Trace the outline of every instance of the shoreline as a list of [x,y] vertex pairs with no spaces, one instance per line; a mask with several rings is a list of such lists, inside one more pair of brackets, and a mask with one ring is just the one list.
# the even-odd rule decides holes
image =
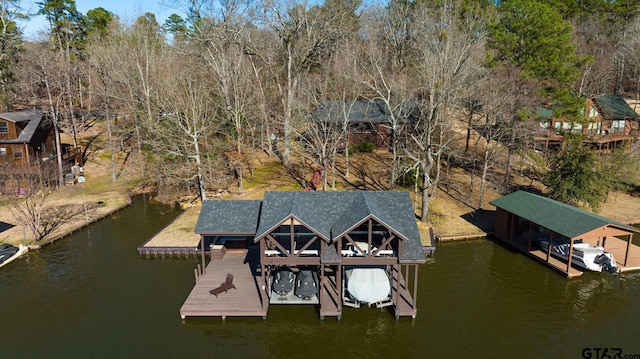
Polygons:
[[[18,223],[9,209],[7,208],[8,204],[2,207],[5,211],[0,211],[0,223],[7,227],[0,234],[0,243],[8,243],[14,245],[24,245],[28,247],[30,251],[38,250],[45,246],[55,242],[68,236],[79,230],[87,227],[131,205],[132,201],[132,197],[127,194],[112,191],[102,192],[94,194],[83,194],[79,188],[72,188],[61,194],[63,198],[52,198],[48,206],[65,205],[74,205],[82,206],[88,203],[92,203],[99,204],[87,217],[81,216],[74,218],[47,235],[40,241],[30,244],[24,227]],[[75,193],[67,193],[74,190]]]

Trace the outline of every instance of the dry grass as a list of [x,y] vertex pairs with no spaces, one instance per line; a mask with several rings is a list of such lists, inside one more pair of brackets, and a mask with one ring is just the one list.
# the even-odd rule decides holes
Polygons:
[[[436,236],[470,236],[479,235],[492,230],[494,209],[488,202],[501,196],[496,188],[489,186],[486,190],[483,205],[484,210],[477,210],[479,187],[477,176],[472,194],[470,199],[471,177],[465,170],[451,167],[446,174],[446,182],[442,182],[434,198],[429,201],[429,224],[417,223],[424,244],[430,243],[429,228],[433,228]],[[124,177],[115,183],[110,182],[110,163],[108,157],[96,152],[89,163],[85,166],[87,181],[84,185],[66,187],[53,193],[47,203],[52,206],[73,203],[80,206],[84,203],[102,203],[91,216],[98,217],[129,203],[127,181]],[[311,179],[316,167],[309,161],[299,160],[286,167],[275,157],[260,156],[253,177],[246,173],[243,185],[244,191],[231,190],[223,193],[209,194],[209,198],[232,199],[262,199],[266,190],[302,190],[301,184]],[[355,154],[351,156],[348,171],[343,156],[339,156],[335,174],[335,190],[375,190],[388,189],[390,153],[380,150],[370,154]],[[180,216],[148,243],[153,246],[174,246],[176,237],[182,239],[180,243],[190,243],[184,245],[196,245],[199,239],[194,230],[201,207],[197,205]],[[612,193],[607,202],[602,205],[600,215],[625,223],[640,223],[640,199],[624,193]],[[23,237],[22,230],[6,207],[0,207],[0,242],[21,243]],[[522,187],[533,186],[538,190],[543,189],[541,185],[526,178],[514,177],[513,182]],[[83,224],[84,217],[65,226],[49,237],[58,235]],[[459,138],[465,135],[464,130],[459,128]],[[458,138],[455,143],[463,147],[463,142]],[[330,171],[328,179],[329,186],[333,181]],[[419,201],[415,213],[420,214]],[[409,192],[414,196],[413,189],[409,187]],[[13,227],[8,229],[1,222]]]
[[200,211],[201,207],[200,203],[186,210],[178,217],[164,228],[148,242],[147,241],[146,246],[157,247],[169,247],[176,246],[177,240],[178,238],[180,246],[197,246],[200,240],[200,235],[195,233],[195,229]]

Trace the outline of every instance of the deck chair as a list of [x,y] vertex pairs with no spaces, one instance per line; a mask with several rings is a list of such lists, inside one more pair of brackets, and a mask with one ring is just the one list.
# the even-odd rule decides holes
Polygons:
[[229,273],[228,272],[225,282],[221,285],[224,286],[228,289],[236,289],[235,285],[233,283],[233,275]]
[[218,287],[214,289],[210,290],[210,294],[213,295],[217,296],[223,292],[228,293],[226,292],[230,289],[237,289],[233,283],[233,275],[231,274],[227,274],[226,280]]

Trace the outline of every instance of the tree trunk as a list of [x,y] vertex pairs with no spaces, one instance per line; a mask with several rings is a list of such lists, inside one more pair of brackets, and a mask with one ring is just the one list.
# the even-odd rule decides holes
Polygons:
[[108,137],[109,149],[110,153],[111,169],[111,181],[114,182],[117,180],[117,174],[115,156],[115,151],[114,147],[112,130],[111,125],[111,118],[109,110],[107,110],[106,117],[106,121]]
[[198,140],[195,136],[193,140],[195,153],[194,157],[196,162],[197,176],[201,200],[202,202],[206,201],[206,194],[205,189],[202,172],[200,153]]
[[282,161],[284,165],[289,165],[289,160],[291,147],[292,119],[292,110],[294,99],[294,95],[293,90],[297,81],[297,80],[293,78],[292,68],[293,64],[293,56],[290,42],[287,47],[287,77],[286,100],[284,112],[283,127],[284,136],[283,143],[283,148]]
[[421,214],[420,219],[422,223],[427,223],[429,220],[428,216],[429,212],[429,196],[428,192],[429,186],[429,176],[427,173],[427,169],[423,168],[422,180],[421,191],[422,199],[422,203]]

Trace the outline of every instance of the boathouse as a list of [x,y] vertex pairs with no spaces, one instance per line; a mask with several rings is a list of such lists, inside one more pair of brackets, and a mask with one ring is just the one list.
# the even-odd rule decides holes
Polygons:
[[550,249],[554,242],[570,242],[568,258],[572,258],[573,244],[579,241],[593,245],[603,246],[606,251],[613,254],[616,260],[620,271],[640,270],[640,247],[633,244],[633,235],[640,230],[633,227],[545,197],[523,191],[518,191],[490,202],[496,209],[494,237],[500,241],[525,253],[569,277],[580,276],[583,272],[571,265],[569,261],[560,260],[541,248],[539,244],[541,240],[547,242]]
[[[345,272],[357,268],[377,268],[387,275],[389,293],[386,299],[368,305],[381,308],[388,307],[397,319],[402,316],[417,316],[418,266],[425,262],[425,251],[422,246],[410,198],[407,192],[393,191],[349,191],[287,192],[266,192],[263,201],[227,201],[215,200],[205,201],[195,230],[201,234],[201,246],[206,249],[205,242],[216,247],[215,236],[254,235],[245,255],[236,257],[235,262],[242,262],[248,269],[240,269],[227,252],[221,260],[212,259],[180,311],[182,317],[197,316],[238,316],[261,315],[265,318],[269,304],[313,304],[318,306],[320,318],[331,315],[341,319],[344,306],[358,307],[359,303],[353,299],[348,290]],[[283,270],[297,273],[303,270],[312,272],[318,277],[318,293],[310,298],[300,299],[292,293],[282,296],[272,291],[274,275]],[[226,274],[232,274],[235,281],[243,281],[236,288],[216,296],[209,295],[210,290],[224,281]],[[249,292],[260,301],[261,308],[243,310],[242,304]]]

